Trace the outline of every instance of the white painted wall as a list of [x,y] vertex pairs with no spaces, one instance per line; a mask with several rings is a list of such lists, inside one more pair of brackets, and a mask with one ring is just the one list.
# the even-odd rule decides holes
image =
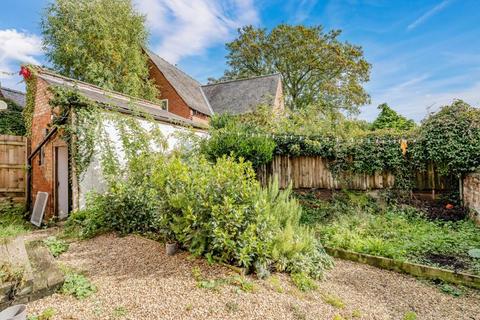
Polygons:
[[[81,177],[79,185],[79,208],[83,209],[85,206],[88,193],[92,191],[101,192],[105,191],[107,186],[102,174],[103,170],[100,161],[102,153],[101,146],[97,144],[95,153],[89,166],[85,173]],[[139,119],[142,128],[149,130],[155,125],[160,129],[168,145],[167,152],[178,146],[179,141],[176,135],[180,132],[188,133],[191,129],[171,124],[158,122],[154,124],[148,120]],[[103,120],[102,124],[109,139],[116,151],[119,160],[121,164],[125,164],[125,158],[119,133],[112,120]],[[206,136],[208,132],[204,131],[196,130],[195,133],[201,136]],[[152,150],[159,151],[161,147],[152,144]]]

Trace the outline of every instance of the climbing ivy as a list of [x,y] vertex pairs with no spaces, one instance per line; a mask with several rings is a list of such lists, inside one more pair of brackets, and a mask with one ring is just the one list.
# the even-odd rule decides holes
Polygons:
[[52,126],[58,128],[63,139],[67,144],[69,148],[70,165],[75,164],[78,179],[86,171],[92,159],[95,149],[95,145],[98,129],[98,125],[101,119],[101,114],[98,110],[98,105],[80,94],[75,90],[58,87],[51,87],[50,90],[53,95],[50,101],[50,105],[52,106],[54,115]]
[[23,118],[22,113],[22,108],[12,101],[7,99],[3,99],[7,104],[7,110],[0,110],[0,134],[9,135],[18,135],[22,136],[25,135],[25,127]]
[[33,68],[26,66],[21,67],[24,68],[30,72],[31,76],[29,77],[24,77],[26,84],[26,103],[24,108],[22,112],[23,116],[24,124],[25,126],[26,136],[30,137],[32,132],[31,133],[32,126],[34,109],[35,105],[37,86],[37,81],[35,71]]

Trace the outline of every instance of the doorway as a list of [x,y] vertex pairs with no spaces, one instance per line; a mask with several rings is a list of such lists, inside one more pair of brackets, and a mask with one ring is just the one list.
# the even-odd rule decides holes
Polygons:
[[68,148],[65,146],[61,146],[59,147],[55,147],[55,187],[56,209],[56,213],[59,219],[64,219],[68,217],[69,207],[69,195],[68,172]]

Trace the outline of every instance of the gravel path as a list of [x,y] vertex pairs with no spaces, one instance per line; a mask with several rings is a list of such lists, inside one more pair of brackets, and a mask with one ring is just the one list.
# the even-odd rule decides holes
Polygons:
[[407,312],[414,311],[420,319],[431,319],[480,320],[480,292],[468,290],[462,297],[458,298],[442,293],[439,289],[410,277],[360,264],[337,260],[335,269],[330,272],[326,280],[320,282],[318,291],[301,294],[290,282],[288,277],[282,274],[274,276],[281,281],[247,279],[255,283],[255,291],[247,293],[232,285],[224,285],[215,290],[197,288],[197,283],[192,274],[192,269],[198,267],[206,279],[230,278],[235,274],[224,266],[209,266],[201,259],[195,259],[184,252],[171,257],[166,256],[162,244],[135,236],[119,237],[112,235],[104,235],[91,240],[71,244],[69,251],[57,259],[67,265],[85,273],[98,288],[98,292],[84,300],[58,294],[28,304],[29,314],[37,314],[49,307],[56,309],[55,319],[299,319],[402,319]]

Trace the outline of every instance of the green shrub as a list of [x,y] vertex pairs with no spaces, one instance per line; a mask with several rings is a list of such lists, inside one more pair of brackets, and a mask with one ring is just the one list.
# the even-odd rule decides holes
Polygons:
[[71,295],[81,300],[89,297],[97,291],[96,287],[83,275],[71,271],[67,271],[65,275],[65,280],[63,285],[60,290],[62,294]]
[[65,241],[52,236],[44,240],[44,243],[47,247],[54,257],[57,257],[68,250],[69,246],[69,244]]
[[260,128],[249,123],[244,123],[240,121],[232,116],[223,115],[213,120],[214,129],[210,131],[210,137],[202,142],[201,148],[201,152],[213,161],[224,156],[232,156],[236,158],[242,158],[246,161],[250,161],[255,168],[272,160],[275,143],[272,138],[266,135],[265,131]]
[[123,233],[140,232],[155,232],[177,241],[195,255],[205,256],[211,261],[224,262],[245,268],[266,275],[270,269],[292,272],[304,272],[314,278],[320,278],[324,270],[332,265],[332,260],[325,252],[311,230],[299,224],[301,208],[297,201],[290,196],[290,190],[280,191],[277,183],[272,183],[266,190],[261,188],[250,163],[225,157],[219,158],[213,165],[201,156],[187,162],[175,156],[169,158],[157,155],[152,155],[129,164],[129,174],[127,179],[115,182],[103,195],[96,195],[91,198],[91,205],[79,220],[78,214],[72,216],[72,224],[80,225],[89,230],[86,234],[94,234],[100,230],[115,230]]

